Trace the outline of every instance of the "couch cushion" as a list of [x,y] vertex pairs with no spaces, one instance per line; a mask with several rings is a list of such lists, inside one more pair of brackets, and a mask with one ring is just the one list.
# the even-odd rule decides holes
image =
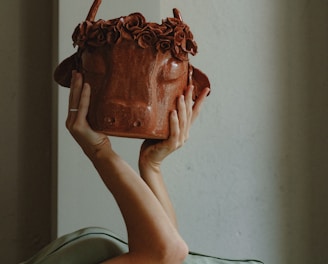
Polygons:
[[[120,255],[128,251],[128,244],[119,238],[113,233],[107,229],[95,227],[88,227],[63,236],[55,240],[30,259],[20,264],[95,264]],[[190,252],[183,264],[258,264],[262,262],[251,260],[229,260],[212,257]]]
[[185,258],[184,264],[262,264],[264,263],[256,260],[237,260],[225,259],[216,257],[208,256],[192,252],[190,252],[186,259]]

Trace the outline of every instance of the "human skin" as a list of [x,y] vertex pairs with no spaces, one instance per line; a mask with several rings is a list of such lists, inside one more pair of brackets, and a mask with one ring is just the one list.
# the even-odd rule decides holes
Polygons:
[[191,125],[198,115],[209,89],[205,89],[195,102],[192,101],[192,86],[187,87],[185,94],[177,98],[177,111],[172,111],[170,118],[170,135],[167,140],[159,141],[146,140],[141,147],[139,161],[140,176],[113,150],[109,138],[104,134],[95,131],[91,129],[86,119],[89,107],[91,88],[87,83],[83,83],[83,78],[81,74],[73,71],[72,76],[69,101],[69,109],[78,109],[78,111],[68,111],[66,127],[88,157],[98,172],[104,183],[115,199],[121,211],[127,228],[129,252],[110,260],[106,260],[103,264],[111,264],[132,263],[136,264],[159,263],[169,264],[182,263],[188,252],[188,248],[178,231],[174,209],[165,186],[160,167],[163,161],[168,155],[182,146],[188,138]]

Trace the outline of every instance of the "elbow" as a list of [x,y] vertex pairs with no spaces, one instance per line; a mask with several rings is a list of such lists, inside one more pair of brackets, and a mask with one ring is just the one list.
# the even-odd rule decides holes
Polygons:
[[179,264],[183,263],[189,252],[189,250],[187,244],[181,239],[177,240],[179,241],[172,242],[172,241],[162,248],[161,252],[158,256],[158,262],[155,263],[168,264]]
[[168,263],[173,264],[173,263],[180,264],[184,261],[187,256],[189,252],[188,246],[187,245],[184,240],[180,239],[182,240],[180,241],[175,245],[175,249],[173,250],[172,255],[173,258],[166,262],[164,263]]

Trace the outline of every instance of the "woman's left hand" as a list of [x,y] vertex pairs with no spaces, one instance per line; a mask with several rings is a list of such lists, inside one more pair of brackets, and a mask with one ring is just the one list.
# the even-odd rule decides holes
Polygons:
[[194,103],[192,99],[193,90],[193,86],[189,85],[186,90],[185,94],[177,98],[177,110],[172,111],[170,118],[170,127],[169,138],[166,140],[150,140],[148,139],[144,141],[141,147],[139,159],[139,166],[150,166],[158,168],[166,157],[177,149],[183,146],[186,141],[189,137],[190,128],[192,124],[200,113],[201,107],[204,101],[210,90],[209,88],[205,88]]

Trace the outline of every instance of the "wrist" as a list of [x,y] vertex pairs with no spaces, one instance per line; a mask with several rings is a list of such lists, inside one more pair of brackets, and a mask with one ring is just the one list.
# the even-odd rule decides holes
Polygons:
[[159,162],[151,162],[147,160],[139,159],[139,170],[142,178],[144,178],[148,175],[152,175],[156,174],[160,175],[161,173],[161,163]]
[[116,173],[121,170],[124,166],[123,165],[123,161],[119,155],[112,150],[110,149],[108,150],[102,150],[97,153],[91,160],[93,165],[98,172],[99,174],[102,178],[106,175],[112,175]]
[[87,154],[92,163],[97,167],[97,164],[108,163],[108,161],[112,160],[116,157],[118,156],[112,149],[110,145],[108,144],[103,144],[103,145],[93,149],[89,154]]

